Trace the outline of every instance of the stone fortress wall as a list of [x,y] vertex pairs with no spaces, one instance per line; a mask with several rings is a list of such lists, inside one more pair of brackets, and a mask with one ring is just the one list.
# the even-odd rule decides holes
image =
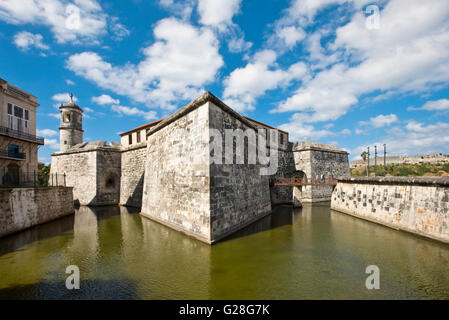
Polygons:
[[396,229],[406,231],[437,240],[449,243],[449,178],[445,177],[351,177],[339,179],[332,195],[331,209],[348,214]]
[[[210,208],[211,230],[211,240],[216,241],[258,220],[271,212],[271,206],[269,186],[269,176],[261,175],[261,164],[248,164],[247,154],[250,147],[250,141],[245,146],[244,154],[245,154],[244,164],[226,164],[224,156],[220,164],[215,161],[211,163],[209,168],[210,186]],[[251,129],[256,130],[257,128],[252,122],[244,121],[246,119],[236,113],[218,100],[219,99],[208,102],[209,114],[209,128],[217,130],[225,137],[225,129],[240,129],[244,131]],[[233,154],[236,154],[236,146],[237,140],[233,145]],[[253,148],[258,154],[258,142]],[[225,150],[225,142],[223,138],[222,145],[222,150]]]
[[[315,142],[303,141],[300,146],[293,146],[293,153],[294,163],[295,169],[294,176],[319,180],[323,174],[325,179],[334,179],[341,176],[349,176],[350,174],[347,152],[334,146]],[[297,205],[301,203],[330,201],[333,188],[332,186],[303,186],[293,188],[293,203]]]
[[[304,191],[296,187],[275,186],[270,188],[269,183],[271,177],[287,178],[300,175],[309,178],[319,171],[327,177],[349,173],[347,152],[331,146],[306,142],[299,147],[288,141],[288,133],[240,115],[208,91],[198,98],[168,117],[121,134],[121,143],[106,145],[106,141],[100,141],[64,146],[64,151],[53,153],[52,158],[51,174],[66,175],[66,186],[73,186],[74,201],[80,204],[94,206],[116,204],[141,208],[141,214],[209,243],[216,241],[270,213],[272,204],[308,202],[330,200],[331,187],[304,187]],[[225,148],[225,129],[255,129],[276,130],[278,144],[278,165],[276,173],[271,176],[260,175],[260,164],[219,164],[212,161],[211,146],[213,141],[210,132],[220,132],[223,139],[223,152]],[[82,131],[81,119],[72,116],[70,125]],[[178,129],[183,129],[185,133],[174,142],[171,134]],[[71,101],[60,108],[80,108]],[[267,143],[267,156],[275,152],[271,143]],[[251,145],[244,139],[245,149]]]
[[[206,104],[176,119],[165,122],[163,127],[157,126],[158,131],[148,133],[147,146],[147,152],[141,214],[147,217],[185,233],[205,242],[211,242],[210,225],[209,156],[208,106]],[[189,134],[185,136],[176,136],[178,130],[186,130]]]
[[137,145],[126,146],[121,148],[121,169],[120,192],[120,205],[135,207],[142,207],[143,186],[147,148],[147,144],[145,140]]
[[117,145],[108,146],[105,141],[97,141],[95,142],[83,143],[76,145],[65,151],[53,153],[50,176],[58,174],[59,179],[58,184],[62,185],[63,181],[59,178],[64,174],[66,175],[66,180],[65,185],[73,187],[74,201],[81,205],[107,205],[118,204],[120,196],[121,161],[120,150]]

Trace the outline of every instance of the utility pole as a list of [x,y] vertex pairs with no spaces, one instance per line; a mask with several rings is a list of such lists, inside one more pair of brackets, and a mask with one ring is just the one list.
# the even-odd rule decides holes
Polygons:
[[383,144],[384,150],[384,176],[386,176],[386,144]]
[[375,152],[375,164],[374,171],[374,175],[377,176],[377,147],[375,144],[374,148]]
[[367,177],[369,177],[369,164],[370,154],[369,149],[371,148],[367,147]]

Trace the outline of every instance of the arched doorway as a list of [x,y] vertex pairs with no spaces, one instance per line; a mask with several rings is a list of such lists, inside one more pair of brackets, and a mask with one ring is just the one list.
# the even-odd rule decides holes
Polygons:
[[5,184],[10,185],[19,185],[20,180],[19,177],[20,171],[20,167],[15,163],[10,163],[7,167],[6,179]]

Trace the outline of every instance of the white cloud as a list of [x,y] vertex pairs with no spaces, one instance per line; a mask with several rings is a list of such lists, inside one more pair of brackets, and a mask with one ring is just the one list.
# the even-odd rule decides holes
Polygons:
[[83,109],[85,112],[92,113],[94,112],[94,110],[88,107],[84,107]]
[[75,85],[75,82],[69,79],[67,79],[65,80],[67,85]]
[[237,53],[242,52],[249,50],[252,46],[253,44],[250,42],[245,41],[245,40],[243,36],[237,37],[239,36],[233,36],[227,41],[229,51],[233,53]]
[[298,113],[293,115],[288,123],[283,124],[279,126],[279,129],[289,132],[289,136],[291,141],[295,141],[312,140],[316,141],[325,137],[334,136],[337,134],[327,129],[316,130],[313,125],[307,124],[302,120],[301,114]]
[[148,106],[173,109],[173,101],[192,99],[203,91],[202,85],[213,81],[218,70],[223,64],[223,60],[218,51],[218,42],[213,32],[206,28],[197,28],[189,24],[173,18],[167,18],[158,22],[153,30],[156,42],[152,45],[143,49],[145,58],[137,65],[128,63],[122,66],[115,66],[105,61],[97,54],[93,52],[85,52],[70,56],[66,64],[68,69],[83,77],[96,83],[99,87],[108,89],[118,94],[127,96],[138,102],[144,103]]
[[[59,103],[63,103],[63,104],[70,101],[70,93],[57,93],[52,96],[52,100],[53,100]],[[78,100],[75,95],[73,98],[73,100],[76,102]],[[59,106],[57,103],[56,106]]]
[[307,69],[304,63],[300,62],[291,66],[286,70],[279,69],[276,63],[277,54],[271,50],[265,50],[257,53],[249,63],[245,67],[235,69],[224,81],[224,91],[223,95],[226,102],[233,108],[241,112],[248,110],[253,110],[256,98],[263,95],[266,91],[275,89],[282,85],[285,86],[289,84],[292,79],[299,79],[307,73]]
[[14,43],[18,48],[23,50],[27,50],[31,47],[35,47],[39,49],[45,50],[49,50],[49,46],[43,43],[43,36],[40,34],[35,34],[25,31],[23,31],[16,34],[15,33],[14,39]]
[[143,111],[134,107],[130,107],[118,105],[112,105],[111,110],[121,115],[136,116],[141,116],[145,118],[147,120],[152,120],[157,119],[157,115],[155,111]]
[[57,42],[62,43],[70,41],[78,42],[81,41],[94,41],[106,32],[107,20],[107,16],[103,11],[98,2],[94,0],[75,0],[71,1],[65,0],[2,0],[0,3],[0,19],[8,23],[18,25],[30,24],[37,25],[46,25],[51,29]]
[[192,12],[195,5],[196,0],[182,0],[178,1],[172,0],[159,0],[159,5],[164,8],[170,12],[174,15],[178,16],[184,20],[188,20],[190,17]]
[[240,8],[241,0],[198,0],[198,5],[197,9],[200,16],[200,23],[220,29],[225,29],[227,26],[232,25],[232,19],[235,14],[237,14]]
[[[323,126],[323,129],[318,129],[313,125],[307,123],[304,119],[304,115],[300,113],[296,113],[291,116],[288,123],[283,124],[279,126],[280,129],[289,132],[289,134],[291,141],[297,141],[310,140],[317,141],[327,137],[333,137],[341,135],[351,135],[351,131],[348,129],[343,129],[340,131],[334,131],[328,130],[334,126],[332,123]],[[333,146],[337,143],[332,142]]]
[[357,103],[361,95],[373,93],[382,94],[389,91],[406,93],[428,91],[434,86],[449,82],[449,1],[430,0],[425,2],[419,1],[391,0],[381,12],[381,27],[377,30],[371,30],[365,27],[365,17],[362,11],[357,12],[349,23],[337,29],[337,37],[331,47],[336,51],[344,51],[349,59],[341,61],[330,68],[317,73],[314,78],[303,85],[291,96],[280,103],[276,110],[277,112],[298,111],[309,114],[309,121],[321,121],[334,120],[347,113],[351,106]]
[[305,32],[302,28],[293,26],[289,26],[281,28],[278,30],[277,35],[280,39],[282,39],[289,48],[293,47],[296,43],[301,41],[306,37],[306,33]]
[[39,130],[38,128],[37,133],[38,136],[49,137],[57,136],[58,134],[58,132],[54,130],[50,129],[45,129]]
[[59,143],[57,139],[45,139],[45,146],[49,147],[50,148],[55,150],[59,150],[60,148],[60,147]]
[[449,111],[449,99],[441,99],[439,100],[431,101],[427,101],[425,104],[418,108],[409,107],[408,110],[417,110],[436,111]]
[[445,153],[449,153],[449,123],[441,122],[427,125],[413,120],[408,122],[405,127],[395,127],[389,130],[387,135],[382,139],[370,142],[356,148],[351,151],[351,154],[355,157],[359,156],[362,151],[366,150],[366,146],[381,146],[385,143],[387,146],[387,152],[391,155],[417,155],[438,153],[440,152]]
[[47,115],[54,118],[59,119],[60,119],[60,114],[58,113],[48,113]]
[[130,35],[130,31],[124,25],[120,23],[118,18],[113,16],[110,20],[109,27],[113,34],[113,39],[119,41]]
[[301,25],[307,25],[313,23],[315,17],[320,10],[322,10],[331,5],[348,3],[352,3],[356,9],[360,9],[366,4],[374,2],[371,0],[293,0],[290,7],[287,10],[287,15],[283,19],[290,20],[298,20]]
[[388,115],[379,115],[375,117],[370,118],[369,121],[362,121],[358,123],[361,125],[370,125],[376,128],[380,128],[385,126],[389,126],[394,123],[399,121],[397,116],[394,114],[390,114]]
[[97,97],[92,97],[91,101],[99,105],[113,104],[117,104],[116,105],[120,103],[120,100],[118,99],[114,99],[110,96],[106,94],[103,94]]

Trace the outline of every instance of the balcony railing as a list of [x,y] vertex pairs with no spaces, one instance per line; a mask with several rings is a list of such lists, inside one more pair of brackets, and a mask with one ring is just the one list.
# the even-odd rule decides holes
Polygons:
[[2,134],[19,139],[30,141],[41,145],[44,145],[44,138],[30,134],[20,131],[9,128],[8,127],[0,126],[0,134]]
[[2,149],[0,149],[0,156],[5,157],[17,159],[21,159],[22,160],[26,158],[26,157],[25,153],[19,152],[15,152]]

